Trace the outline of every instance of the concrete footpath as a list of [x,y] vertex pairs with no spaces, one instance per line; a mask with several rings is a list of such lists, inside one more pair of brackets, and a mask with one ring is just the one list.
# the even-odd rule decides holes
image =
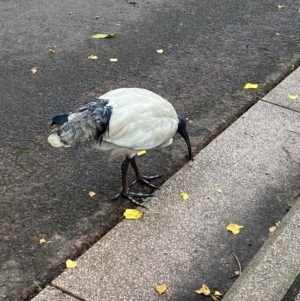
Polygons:
[[[247,234],[253,241],[257,240],[249,230],[262,223],[268,214],[268,208],[263,201],[272,197],[272,202],[293,205],[276,230],[267,240],[256,255],[246,267],[242,265],[242,272],[222,300],[226,301],[257,300],[272,301],[281,300],[300,271],[300,205],[297,201],[300,185],[300,69],[299,68],[235,122],[196,156],[194,161],[187,164],[163,185],[150,202],[143,218],[139,220],[125,220],[121,222],[77,260],[78,268],[66,270],[32,300],[72,301],[79,300],[99,301],[109,300],[211,300],[210,297],[197,295],[195,291],[204,283],[212,289],[220,290],[222,284],[217,282],[217,272],[212,258],[220,258],[220,262],[228,260],[236,265],[234,269],[228,269],[228,275],[238,269],[237,263],[231,254],[224,254],[227,245],[234,245],[234,253],[242,255],[235,241]],[[239,235],[233,235],[226,230],[226,226],[232,222],[244,226]],[[155,291],[155,286],[162,283],[167,285],[167,290],[162,296]],[[184,202],[181,198],[181,192],[187,192],[190,198]],[[215,284],[212,279],[207,283],[209,273],[215,275]],[[271,225],[265,227],[266,237]]]

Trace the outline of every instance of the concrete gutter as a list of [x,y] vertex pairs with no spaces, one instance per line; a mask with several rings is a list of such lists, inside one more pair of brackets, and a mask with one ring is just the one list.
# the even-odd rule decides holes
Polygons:
[[[239,238],[255,240],[263,230],[267,235],[269,226],[266,222],[269,207],[291,201],[296,203],[280,224],[274,235],[270,237],[223,299],[227,301],[242,300],[280,301],[300,270],[300,204],[295,202],[294,196],[300,191],[300,150],[300,70],[298,69],[263,99],[250,109],[195,157],[194,161],[189,163],[164,184],[162,188],[151,201],[143,219],[132,221],[125,220],[120,223],[77,260],[78,268],[65,271],[51,283],[55,288],[50,286],[33,299],[34,301],[49,300],[57,301],[76,300],[177,300],[210,300],[195,293],[204,281],[210,278],[210,286],[218,288],[218,271],[215,261],[228,267],[228,272],[232,272],[230,265],[232,261],[229,246],[233,247],[231,251],[239,252]],[[245,226],[237,236],[227,233],[226,227],[231,221]],[[156,294],[154,287],[160,283],[167,283],[167,292],[163,295]],[[180,196],[181,191],[189,193],[189,200],[183,201]],[[291,100],[288,94],[299,94],[298,100]],[[222,194],[216,191],[221,188]]]

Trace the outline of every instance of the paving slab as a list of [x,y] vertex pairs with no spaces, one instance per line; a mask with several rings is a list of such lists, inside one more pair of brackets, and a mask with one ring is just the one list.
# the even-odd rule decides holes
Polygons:
[[300,269],[300,203],[298,200],[292,209],[282,221],[274,236],[267,241],[239,278],[234,284],[230,290],[222,300],[225,301],[238,301],[242,300],[253,301],[261,300],[268,301],[281,301],[299,273]]
[[[294,161],[300,160],[298,151],[300,144],[300,137],[296,132],[300,132],[300,113],[264,102],[259,102],[219,136],[195,157],[194,161],[189,163],[166,182],[150,203],[143,219],[132,221],[125,220],[120,223],[77,260],[79,268],[72,270],[67,270],[52,282],[54,286],[86,300],[205,300],[194,292],[204,282],[212,288],[225,292],[230,288],[222,285],[220,274],[224,273],[228,275],[237,269],[232,253],[236,254],[245,268],[245,253],[255,253],[250,246],[258,241],[260,247],[268,236],[268,228],[280,218],[271,214],[274,207],[279,206],[285,207],[285,202],[293,199],[299,190],[300,173],[299,164]],[[231,221],[244,226],[240,234],[235,236],[227,232],[226,227]],[[161,283],[167,284],[167,291],[163,297],[156,293],[154,287]],[[189,193],[189,200],[183,201],[180,196],[182,191]],[[34,300],[39,301],[39,296]]]
[[32,301],[37,301],[35,300],[44,301],[67,301],[78,301],[78,299],[76,299],[69,295],[64,293],[57,289],[51,286],[47,286],[38,296],[38,297],[33,298]]
[[266,95],[263,99],[269,102],[298,111],[300,112],[300,68],[298,68],[293,72],[284,80],[277,86]]
[[[239,279],[234,284],[223,300],[230,301],[245,299],[250,300],[259,300],[264,296],[263,300],[284,300],[291,300],[291,294],[285,294],[299,273],[300,267],[300,241],[299,237],[300,225],[299,219],[300,213],[300,205],[299,201],[287,215],[277,231],[275,236],[269,239],[260,250]],[[300,78],[300,70],[299,68],[266,95],[263,99],[274,104],[298,111],[300,110],[299,99],[292,100],[289,96],[294,95],[300,95],[300,88],[299,84]],[[294,289],[300,288],[298,283]],[[299,294],[295,300],[299,300]]]

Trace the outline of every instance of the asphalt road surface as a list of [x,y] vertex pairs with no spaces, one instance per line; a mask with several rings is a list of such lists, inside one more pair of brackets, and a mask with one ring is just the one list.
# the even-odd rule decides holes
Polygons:
[[[108,154],[83,147],[64,149],[53,149],[47,142],[50,121],[52,116],[75,107],[114,88],[123,87],[143,87],[158,93],[172,102],[178,112],[189,120],[188,129],[195,154],[281,80],[299,63],[300,56],[299,31],[299,5],[291,0],[285,1],[280,9],[275,1],[221,0],[159,1],[97,1],[93,0],[81,1],[10,1],[0,0],[0,23],[0,224],[0,300],[27,300],[37,291],[34,281],[43,286],[61,272],[66,258],[73,258],[82,253],[118,222],[124,210],[133,205],[123,200],[111,201],[110,197],[119,191],[121,183],[119,168],[122,160],[108,161]],[[165,177],[155,182],[160,185],[186,162],[186,144],[178,136],[173,145],[162,150],[152,151],[138,160],[145,174],[163,173]],[[92,34],[99,33],[121,33],[117,38],[101,40],[91,39]],[[243,90],[246,82],[254,82],[260,84],[258,90]],[[254,242],[249,257],[260,247]],[[89,54],[98,56],[98,60],[87,60]],[[89,190],[97,193],[93,198],[88,195]],[[43,237],[50,243],[39,244]],[[163,54],[156,53],[156,49],[164,49]],[[110,62],[110,58],[118,58],[118,62]],[[32,67],[36,67],[37,73],[31,72]],[[284,213],[275,211],[274,216]]]

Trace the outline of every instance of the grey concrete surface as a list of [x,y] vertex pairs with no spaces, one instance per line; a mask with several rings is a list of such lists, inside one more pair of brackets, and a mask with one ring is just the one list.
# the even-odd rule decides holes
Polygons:
[[47,286],[38,296],[38,298],[33,298],[32,300],[34,301],[38,299],[40,301],[63,301],[78,301],[77,297],[76,299],[72,297],[69,295],[63,293],[55,288],[51,286]]
[[[300,160],[299,150],[300,142],[300,116],[297,112],[262,101],[255,105],[196,156],[194,161],[189,163],[166,182],[149,205],[149,210],[145,212],[144,218],[136,221],[124,221],[120,223],[77,260],[78,268],[74,270],[67,270],[52,282],[56,287],[69,292],[85,300],[207,300],[194,292],[204,282],[211,287],[225,293],[227,288],[219,282],[218,274],[223,272],[221,266],[226,268],[227,275],[238,269],[237,264],[232,257],[232,251],[239,257],[243,270],[245,266],[243,239],[249,243],[258,240],[262,243],[268,236],[269,226],[278,221],[276,216],[269,216],[273,206],[279,205],[284,207],[286,201],[291,200],[299,191],[300,170],[296,160]],[[299,246],[291,244],[295,249],[289,251],[289,245],[280,245],[281,234],[294,234],[299,230],[297,221],[290,227],[280,227],[273,238],[280,247],[291,255],[297,253]],[[235,236],[227,232],[226,227],[231,221],[244,226],[239,234]],[[160,283],[166,283],[168,288],[165,295],[159,296],[153,288]],[[274,252],[273,263],[284,257],[281,249]],[[289,215],[292,220],[297,219],[299,203]],[[187,192],[190,197],[187,201],[180,200],[181,191]],[[296,269],[299,263],[294,257],[292,263]],[[282,290],[288,289],[286,282],[282,284]],[[264,292],[263,298],[255,300],[267,300]],[[244,295],[240,300],[250,300]],[[217,267],[216,262],[220,262],[220,271]],[[223,193],[218,193],[216,189],[222,189]],[[34,301],[39,301],[38,295]]]
[[300,268],[300,203],[298,200],[291,210],[283,220],[276,231],[274,236],[267,241],[234,284],[230,290],[222,300],[225,301],[238,301],[242,300],[253,301],[261,300],[270,301],[280,301],[284,296],[296,277],[299,274]]
[[[276,87],[267,94],[263,99],[272,103],[285,107],[289,108],[293,110],[300,111],[300,69],[298,68],[292,73]],[[290,96],[297,96],[296,100],[291,99]]]

